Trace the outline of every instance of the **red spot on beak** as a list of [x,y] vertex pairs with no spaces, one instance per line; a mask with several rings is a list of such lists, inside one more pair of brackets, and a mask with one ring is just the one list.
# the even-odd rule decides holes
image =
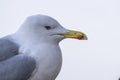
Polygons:
[[79,36],[75,37],[76,39],[83,40],[84,38],[84,36]]

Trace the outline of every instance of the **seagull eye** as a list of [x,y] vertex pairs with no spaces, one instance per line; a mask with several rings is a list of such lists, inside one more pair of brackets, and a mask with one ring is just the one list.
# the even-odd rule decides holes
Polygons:
[[45,26],[46,29],[49,30],[52,28],[49,26]]

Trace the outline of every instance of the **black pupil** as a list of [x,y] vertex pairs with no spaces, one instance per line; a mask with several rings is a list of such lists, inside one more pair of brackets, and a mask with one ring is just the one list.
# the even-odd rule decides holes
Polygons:
[[44,27],[48,30],[52,28],[50,26],[46,26]]

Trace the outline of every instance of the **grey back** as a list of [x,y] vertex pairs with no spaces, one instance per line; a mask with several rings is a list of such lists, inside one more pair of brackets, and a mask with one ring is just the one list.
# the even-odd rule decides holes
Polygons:
[[23,54],[19,54],[19,46],[8,38],[1,38],[0,41],[0,80],[28,80],[31,76],[32,72],[33,72],[36,66],[36,62],[35,61],[32,57],[28,56],[26,56]]
[[0,41],[0,61],[4,60],[18,54],[18,50],[19,46],[13,42],[8,39],[1,38]]

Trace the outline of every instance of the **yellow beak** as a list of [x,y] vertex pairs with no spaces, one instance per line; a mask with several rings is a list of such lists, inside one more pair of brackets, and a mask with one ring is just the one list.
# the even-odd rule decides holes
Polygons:
[[72,38],[82,40],[87,40],[87,37],[84,33],[77,31],[70,30],[66,33],[60,35],[64,36],[64,38]]

